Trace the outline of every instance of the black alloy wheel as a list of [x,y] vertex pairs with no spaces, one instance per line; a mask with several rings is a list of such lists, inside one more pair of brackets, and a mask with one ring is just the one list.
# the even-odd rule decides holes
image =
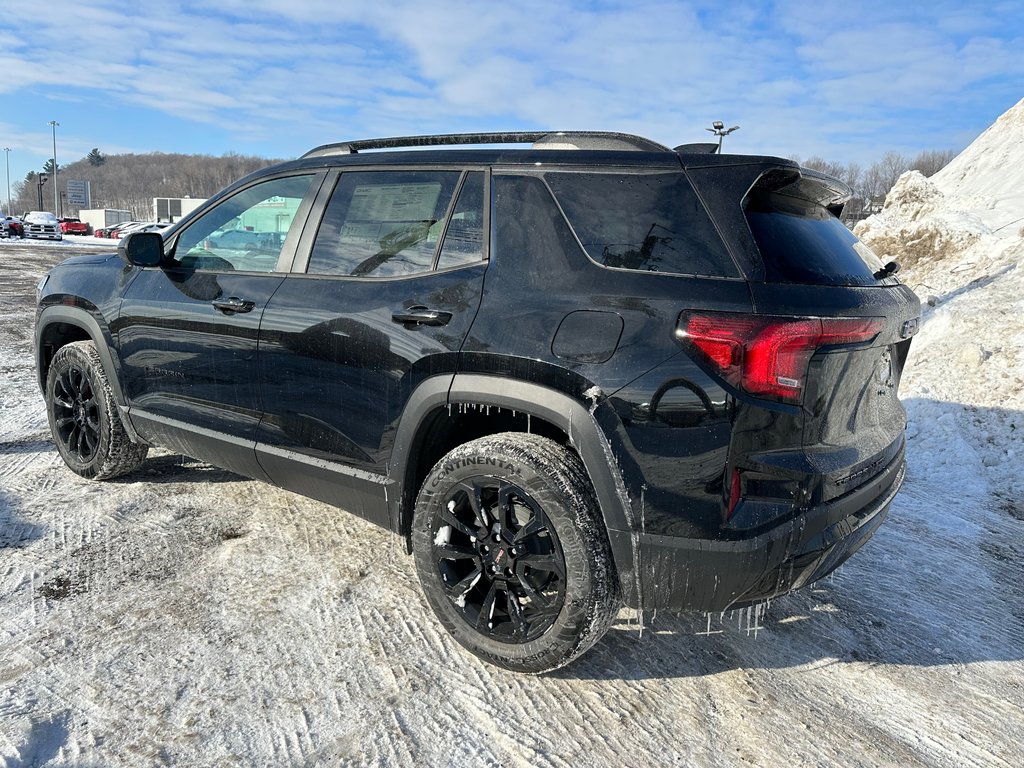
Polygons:
[[418,495],[410,533],[417,572],[425,597],[442,625],[462,646],[486,661],[514,671],[536,673],[550,671],[571,662],[601,638],[613,621],[621,602],[618,580],[605,528],[587,472],[576,453],[566,446],[535,434],[501,433],[470,441],[453,449],[428,472]]
[[83,477],[100,480],[120,476],[137,468],[147,455],[148,445],[132,442],[123,424],[99,354],[92,342],[80,341],[67,344],[58,350],[50,363],[45,388],[48,421],[58,452],[71,470]]
[[553,528],[540,505],[522,489],[510,482],[495,478],[479,477],[463,481],[448,494],[433,537],[433,556],[447,596],[461,611],[463,619],[478,631],[498,640],[516,642],[534,640],[552,625],[564,604],[566,571],[564,557]]
[[99,405],[96,394],[87,372],[77,365],[71,365],[61,371],[55,382],[52,397],[55,430],[54,437],[61,443],[65,450],[83,464],[92,462],[100,443]]

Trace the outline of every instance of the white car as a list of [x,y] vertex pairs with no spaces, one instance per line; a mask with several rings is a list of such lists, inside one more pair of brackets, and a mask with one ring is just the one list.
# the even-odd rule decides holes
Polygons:
[[144,232],[161,231],[172,225],[168,222],[153,222],[149,223],[146,223],[132,227],[127,232],[123,231],[121,235],[122,237],[129,233]]
[[51,213],[42,211],[31,211],[22,218],[23,232],[22,236],[26,238],[58,240],[62,240],[58,218]]
[[159,231],[170,226],[170,223],[164,222],[136,222],[115,228],[119,238],[123,238],[130,234],[137,232],[150,231]]

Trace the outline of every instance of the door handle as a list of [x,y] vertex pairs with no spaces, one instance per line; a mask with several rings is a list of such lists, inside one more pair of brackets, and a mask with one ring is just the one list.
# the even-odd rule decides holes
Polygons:
[[391,318],[395,322],[417,325],[440,326],[446,325],[452,319],[452,313],[428,308],[424,306],[417,305],[409,308],[394,311]]
[[216,309],[227,314],[244,313],[249,312],[255,307],[255,302],[232,296],[226,299],[213,300],[212,304]]

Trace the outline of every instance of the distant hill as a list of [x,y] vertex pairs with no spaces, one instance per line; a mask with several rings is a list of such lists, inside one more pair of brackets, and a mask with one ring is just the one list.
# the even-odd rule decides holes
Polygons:
[[[136,218],[152,217],[152,197],[188,197],[205,199],[237,179],[280,160],[231,153],[220,156],[158,153],[138,154],[102,155],[94,150],[90,155],[66,166],[59,164],[59,191],[65,192],[67,180],[90,181],[93,208],[114,208],[131,210]],[[12,189],[14,200],[13,211],[18,213],[39,208],[38,187],[34,176],[21,182]],[[53,178],[43,184],[42,195],[44,210],[53,208]],[[78,206],[71,206],[64,200],[63,216],[77,215]]]

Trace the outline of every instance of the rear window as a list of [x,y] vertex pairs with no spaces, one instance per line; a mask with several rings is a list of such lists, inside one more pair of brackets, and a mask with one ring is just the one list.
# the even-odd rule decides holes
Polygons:
[[807,284],[854,286],[876,286],[883,284],[872,275],[883,266],[881,260],[844,225],[824,208],[776,195],[768,195],[751,202],[745,213],[765,265],[767,281]]
[[590,258],[606,267],[665,273],[718,277],[738,277],[739,273],[703,206],[685,176],[680,171],[648,174],[604,173],[547,173],[545,178]]

